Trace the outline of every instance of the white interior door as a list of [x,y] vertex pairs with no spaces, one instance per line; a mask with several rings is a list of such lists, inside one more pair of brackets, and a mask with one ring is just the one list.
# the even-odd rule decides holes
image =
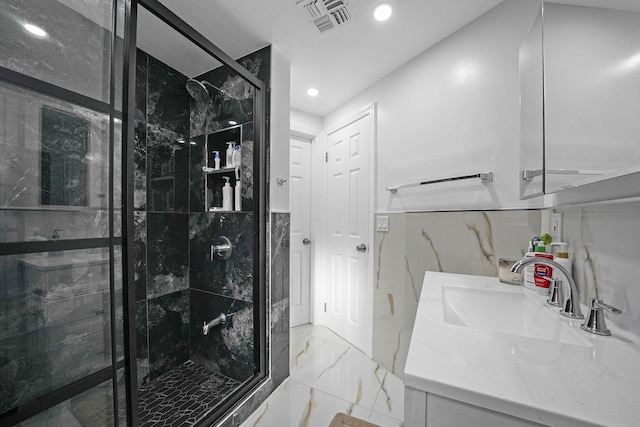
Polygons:
[[366,353],[371,355],[372,327],[373,284],[369,273],[372,217],[370,177],[371,171],[370,154],[373,141],[370,124],[372,119],[370,113],[330,134],[327,139],[327,195],[325,216],[327,225],[328,281],[326,313],[327,326],[339,335]]
[[290,140],[290,195],[291,217],[290,276],[290,323],[292,327],[305,324],[310,322],[310,278],[311,240],[311,152],[311,141],[292,136]]

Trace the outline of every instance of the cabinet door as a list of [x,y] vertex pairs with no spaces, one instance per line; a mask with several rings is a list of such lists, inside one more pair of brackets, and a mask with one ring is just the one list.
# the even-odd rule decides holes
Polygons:
[[431,427],[462,426],[487,427],[540,427],[544,425],[480,407],[453,400],[440,396],[428,393],[427,397],[426,426]]
[[539,11],[519,51],[519,63],[521,106],[521,119],[520,162],[521,169],[520,182],[520,195],[521,199],[542,195],[544,191],[543,156],[544,121],[543,112],[543,61],[542,38],[542,6]]
[[635,11],[606,9],[607,1],[600,1],[603,7],[572,6],[545,2],[544,7],[545,164],[545,193],[551,193],[640,171],[640,4],[633,6]]

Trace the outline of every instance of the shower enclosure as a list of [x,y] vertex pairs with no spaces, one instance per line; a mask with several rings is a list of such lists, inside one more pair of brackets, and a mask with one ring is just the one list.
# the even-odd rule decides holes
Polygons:
[[0,426],[210,425],[227,415],[267,377],[266,194],[266,133],[269,48],[261,50],[234,61],[159,1],[82,0],[6,0],[0,5],[0,248]]

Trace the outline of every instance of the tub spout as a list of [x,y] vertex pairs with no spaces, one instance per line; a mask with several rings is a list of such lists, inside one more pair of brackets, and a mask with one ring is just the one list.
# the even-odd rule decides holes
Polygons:
[[204,321],[202,332],[203,330],[203,335],[208,335],[208,333],[211,328],[222,324],[222,325],[226,324],[227,320],[227,316],[223,313],[222,312],[219,316],[209,322]]

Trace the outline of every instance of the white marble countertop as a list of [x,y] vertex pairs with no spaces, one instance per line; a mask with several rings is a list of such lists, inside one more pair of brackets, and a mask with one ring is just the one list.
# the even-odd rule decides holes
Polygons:
[[[637,336],[617,328],[612,320],[607,320],[607,324],[613,335],[608,337],[593,335],[578,328],[582,322],[561,317],[556,308],[544,304],[545,298],[521,287],[502,284],[497,278],[444,273],[426,272],[405,369],[405,385],[424,391],[546,425],[555,426],[640,426],[640,343]],[[583,344],[573,345],[456,325],[447,322],[444,315],[443,286],[474,288],[526,294],[538,300],[543,307],[557,315],[558,322],[566,322],[575,330]],[[583,305],[583,314],[588,312]]]

